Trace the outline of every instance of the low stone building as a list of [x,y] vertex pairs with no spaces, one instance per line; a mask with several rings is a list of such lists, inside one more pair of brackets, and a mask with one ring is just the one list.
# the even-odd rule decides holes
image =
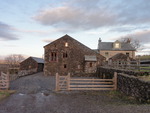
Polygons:
[[20,63],[20,70],[27,70],[36,69],[36,72],[40,72],[43,71],[44,65],[44,59],[35,57],[30,57],[26,59]]
[[47,75],[54,75],[57,73],[59,73],[61,75],[65,75],[69,73],[71,73],[71,75],[79,75],[87,73],[94,73],[97,65],[102,65],[102,64],[105,59],[106,58],[102,56],[96,52],[79,42],[71,37],[67,35],[64,36],[56,40],[45,46],[44,45],[45,53],[45,57],[44,74]]
[[[113,56],[114,57],[109,58],[108,63],[110,65],[116,65],[121,66],[122,65],[123,66],[133,63],[134,60],[135,61],[136,61],[136,60],[130,57],[129,56],[122,53],[119,53]],[[137,62],[135,62],[134,62],[135,63]]]
[[118,41],[112,42],[102,42],[101,38],[100,40],[99,38],[98,44],[98,48],[97,50],[99,54],[103,55],[106,59],[108,62],[108,59],[119,53],[122,53],[130,57],[131,58],[135,59],[135,53],[136,49],[133,47],[132,46],[130,43],[130,40],[129,40],[126,42],[121,42],[117,40]]

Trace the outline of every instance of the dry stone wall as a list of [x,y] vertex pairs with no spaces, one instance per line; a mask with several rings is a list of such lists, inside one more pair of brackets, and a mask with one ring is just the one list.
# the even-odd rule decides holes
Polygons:
[[[111,68],[98,67],[97,69],[96,76],[102,78],[107,78],[105,79],[113,78],[114,72],[117,72],[118,73],[117,80],[117,90],[119,90],[121,92],[125,93],[127,95],[135,97],[136,99],[142,103],[150,103],[150,81],[146,81],[142,80],[137,77],[138,76],[142,73],[138,72],[123,70],[119,70]],[[147,74],[146,72],[145,74]]]
[[134,76],[132,76],[125,74],[118,73],[117,80],[118,81],[117,88],[118,90],[126,94],[127,95],[135,97],[137,100],[143,103],[143,102],[150,103],[150,82],[141,80]]
[[128,70],[123,69],[119,69],[104,67],[98,67],[96,72],[96,76],[102,78],[107,78],[105,79],[110,78],[112,78],[114,74],[114,72],[127,74],[131,76],[138,76],[147,75],[150,73],[146,72],[140,72]]

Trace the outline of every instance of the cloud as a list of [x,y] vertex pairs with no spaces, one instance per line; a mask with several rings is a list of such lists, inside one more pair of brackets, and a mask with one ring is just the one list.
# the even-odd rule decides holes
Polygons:
[[150,30],[143,30],[145,31],[141,31],[131,34],[131,37],[132,35],[134,39],[137,39],[141,42],[145,44],[150,43]]
[[63,6],[54,8],[50,8],[40,11],[36,16],[32,17],[37,21],[44,25],[48,26],[52,26],[58,28],[67,28],[64,31],[70,30],[69,31],[75,30],[73,31],[82,30],[87,30],[93,28],[99,28],[100,26],[111,25],[115,23],[116,15],[106,10],[100,9],[96,11],[93,12],[93,11],[87,13],[87,10],[83,9],[79,7],[74,7],[66,5],[67,6]]
[[137,0],[139,1],[134,0],[130,1],[132,0],[127,0],[124,2],[122,1],[124,0],[122,0],[121,4],[119,4],[118,3],[117,8],[121,10],[119,11],[118,9],[118,14],[120,17],[118,20],[120,21],[117,21],[123,24],[132,24],[130,25],[139,24],[145,24],[150,23],[150,17],[149,13],[150,7],[150,2],[146,2],[142,0]]
[[0,22],[0,40],[8,41],[9,40],[18,40],[17,34],[16,36],[13,32],[15,32],[15,31],[12,26],[8,25],[4,23]]
[[13,48],[11,47],[17,47],[19,46],[15,45],[8,44],[3,46],[9,47]]
[[59,29],[53,28],[51,28],[47,30],[45,30],[41,29],[43,30],[39,29],[30,30],[32,29],[25,30],[27,29],[21,29],[15,28],[14,27],[15,31],[23,33],[26,33],[32,35],[36,35],[40,36],[38,35],[43,36],[51,35],[53,33],[62,32],[63,31],[67,31],[67,29],[63,28],[57,28]]
[[31,30],[19,29],[15,29],[16,31],[24,33],[32,34],[35,35],[33,34],[38,35],[47,35],[51,33],[53,31],[54,33],[54,30]]
[[48,43],[50,43],[54,41],[55,40],[57,39],[44,39],[41,41]]
[[[38,22],[44,25],[48,26],[52,26],[59,29],[61,28],[65,28],[64,32],[67,31],[75,31],[73,32],[84,30],[88,30],[95,29],[103,27],[109,27],[129,25],[134,26],[130,29],[133,30],[134,27],[135,26],[139,26],[145,24],[150,24],[150,17],[149,13],[150,7],[150,2],[146,2],[142,0],[125,0],[127,1],[121,0],[115,0],[117,1],[107,0],[70,0],[63,4],[62,5],[62,6],[44,9],[42,9],[32,18],[34,19]],[[125,29],[123,30],[128,30],[126,29]]]
[[118,40],[122,38],[127,38],[128,37],[132,39],[139,40],[142,44],[146,44],[150,43],[150,30],[141,30],[143,31],[139,31],[129,34],[119,37],[112,38],[116,40],[118,39]]
[[[109,31],[111,32],[130,32],[136,30],[137,28],[136,26],[121,26],[121,27],[115,27],[110,29]],[[138,28],[139,28],[139,27]]]

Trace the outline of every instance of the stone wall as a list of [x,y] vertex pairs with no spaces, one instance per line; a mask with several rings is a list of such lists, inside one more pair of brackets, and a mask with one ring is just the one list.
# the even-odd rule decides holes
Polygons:
[[30,57],[28,58],[22,62],[20,64],[20,70],[28,70],[38,68],[38,63]]
[[122,92],[126,94],[127,95],[135,97],[137,100],[143,103],[143,102],[150,103],[150,82],[146,81],[139,80],[137,77],[133,76],[132,76],[125,74],[118,73],[117,80],[118,84],[117,82],[117,89]]
[[[97,69],[96,76],[102,78],[107,78],[105,79],[113,78],[114,72],[117,72],[118,73],[117,80],[117,90],[118,90],[126,94],[127,95],[135,97],[138,101],[143,102],[150,103],[150,81],[148,82],[149,81],[144,81],[137,78],[139,77],[136,77],[142,73],[138,72],[124,70],[120,70],[111,68],[98,67]],[[147,74],[146,72],[145,74]]]
[[95,73],[96,71],[97,62],[94,62],[86,61],[85,64],[84,72],[87,73]]
[[123,69],[119,69],[104,67],[98,67],[96,72],[96,76],[100,78],[107,78],[105,79],[110,78],[112,78],[114,73],[114,72],[127,74],[131,76],[138,76],[147,75],[150,73],[146,72],[142,72],[127,70]]

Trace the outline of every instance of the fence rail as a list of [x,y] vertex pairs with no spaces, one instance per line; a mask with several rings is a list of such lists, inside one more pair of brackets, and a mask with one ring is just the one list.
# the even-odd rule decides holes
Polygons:
[[89,78],[78,78],[70,77],[70,74],[69,74],[66,76],[59,76],[57,72],[56,77],[56,91],[63,90],[116,90],[117,88],[117,73],[114,73],[114,78],[112,79],[105,79]]
[[9,73],[5,74],[6,73],[1,72],[0,79],[0,90],[3,89],[8,89],[9,87]]
[[3,89],[9,89],[10,80],[11,81],[18,79],[17,78],[31,74],[35,73],[36,71],[37,73],[37,69],[32,69],[30,70],[22,70],[18,72],[20,73],[16,74],[9,74],[9,72],[6,73],[0,72],[0,90]]
[[124,64],[118,64],[118,62],[115,63],[115,62],[111,64],[107,64],[103,67],[108,67],[121,69],[134,70],[143,72],[147,71],[145,72],[150,72],[150,64],[140,64],[136,63],[138,64],[133,63],[135,64],[130,64],[131,62]]

